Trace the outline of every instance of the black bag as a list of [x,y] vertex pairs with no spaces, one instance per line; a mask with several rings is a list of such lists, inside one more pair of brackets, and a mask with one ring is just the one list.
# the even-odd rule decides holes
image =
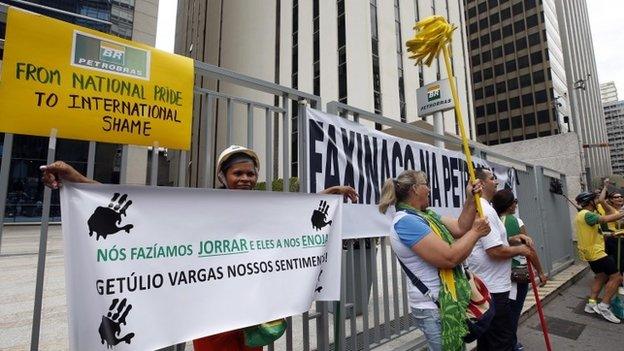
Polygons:
[[529,283],[530,279],[529,273],[528,270],[528,266],[518,266],[520,267],[516,267],[512,268],[511,273],[511,281],[514,282],[518,283],[525,284]]

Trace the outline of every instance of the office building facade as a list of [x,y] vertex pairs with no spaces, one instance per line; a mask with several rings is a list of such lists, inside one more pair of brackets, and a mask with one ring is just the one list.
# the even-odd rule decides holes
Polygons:
[[611,164],[614,174],[624,175],[624,101],[611,101],[603,104],[606,122]]
[[469,0],[466,4],[466,17],[475,109],[475,120],[478,140],[488,145],[493,145],[531,139],[573,131],[578,131],[581,145],[592,145],[585,150],[585,169],[589,168],[592,176],[608,175],[610,171],[608,151],[598,145],[607,141],[602,110],[596,108],[600,100],[585,0],[489,0],[485,1]]
[[615,102],[618,101],[617,89],[616,88],[615,84],[613,81],[609,82],[608,82],[600,84],[600,86],[601,100],[603,104],[611,102]]
[[[419,67],[414,65],[405,49],[405,43],[413,34],[414,22],[437,13],[448,18],[459,28],[453,33],[452,50],[453,58],[452,63],[457,79],[461,103],[464,110],[464,122],[474,139],[474,133],[466,41],[462,1],[419,0],[397,0],[393,1],[363,0],[302,1],[294,0],[251,1],[179,0],[178,5],[176,40],[176,53],[238,72],[320,96],[324,103],[334,100],[407,123],[424,120],[432,124],[433,117],[418,116],[416,101],[416,88],[448,76],[442,59],[436,60],[431,67]],[[264,94],[224,84],[207,88],[271,104],[279,103]],[[441,116],[444,130],[453,134],[457,133],[454,112],[450,110]],[[290,141],[295,152],[297,131],[293,128]],[[294,106],[289,106],[294,122],[297,117]],[[261,132],[253,140],[264,140]],[[296,172],[296,154],[292,169]],[[217,120],[224,117],[218,111]]]
[[[42,0],[29,2],[34,5],[29,5],[22,2],[6,1],[10,6],[14,6],[125,38],[139,41],[154,46],[156,31],[156,20],[158,8],[158,1],[138,0]],[[20,222],[37,221],[41,218],[43,190],[39,167],[46,163],[48,138],[21,135],[14,135],[4,222]],[[109,183],[120,182],[121,145],[97,143],[95,161],[94,178],[99,181]],[[88,149],[89,142],[59,139],[57,143],[56,158],[67,161],[79,171],[86,173]],[[60,218],[58,192],[53,192],[51,215],[52,220]],[[129,150],[137,158],[147,159],[147,152],[143,150]],[[76,14],[99,20],[95,21],[82,17],[78,17],[56,11],[55,9]],[[6,25],[4,20],[0,25],[0,37],[4,38]],[[143,173],[143,182],[145,179],[145,167],[139,167],[138,171]],[[0,134],[0,146],[4,141],[4,134]],[[5,156],[0,152],[0,158]]]

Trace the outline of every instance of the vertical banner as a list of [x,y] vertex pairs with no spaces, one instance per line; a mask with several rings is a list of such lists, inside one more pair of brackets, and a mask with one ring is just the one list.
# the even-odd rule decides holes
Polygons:
[[[427,144],[399,138],[348,120],[316,110],[307,108],[308,136],[307,154],[309,187],[310,192],[315,192],[333,185],[348,185],[354,187],[359,195],[359,205],[344,205],[344,216],[343,238],[369,237],[387,235],[391,223],[390,216],[384,216],[378,213],[376,205],[379,201],[383,184],[388,178],[396,178],[403,170],[421,170],[427,174],[430,190],[430,208],[442,215],[459,216],[465,197],[465,190],[469,177],[467,164],[463,153],[443,149]],[[492,164],[478,157],[473,157],[474,165],[491,168]],[[495,171],[497,175],[508,175],[508,167],[496,165]]]
[[70,345],[72,350],[151,350],[213,334],[237,329],[305,312],[315,300],[338,300],[340,295],[341,233],[342,198],[336,195],[294,194],[265,192],[75,184],[68,183],[61,190],[62,221],[69,316]]
[[57,137],[62,138],[142,145],[155,145],[177,149],[189,149],[193,103],[194,65],[192,59],[167,53],[145,45],[116,37],[9,6],[0,87],[0,111],[4,111],[0,123],[0,131],[19,134],[49,136],[52,129],[57,129]]

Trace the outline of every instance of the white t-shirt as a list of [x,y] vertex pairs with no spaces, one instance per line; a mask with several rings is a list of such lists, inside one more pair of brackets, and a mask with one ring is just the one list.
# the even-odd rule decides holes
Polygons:
[[481,206],[484,212],[485,217],[488,219],[491,230],[489,234],[479,239],[475,245],[467,261],[470,270],[480,277],[484,282],[491,293],[501,293],[510,291],[511,287],[511,259],[507,259],[499,260],[493,259],[487,254],[486,250],[500,245],[509,246],[504,225],[494,209],[487,201],[481,198]]
[[[441,285],[437,268],[428,263],[410,249],[412,246],[427,235],[434,235],[425,220],[418,216],[401,211],[397,211],[394,217],[390,235],[390,242],[393,250],[404,265],[430,290],[432,295],[437,298]],[[407,282],[408,298],[411,309],[436,309],[438,308],[432,300],[428,297],[423,295],[417,287],[415,287],[408,278]]]

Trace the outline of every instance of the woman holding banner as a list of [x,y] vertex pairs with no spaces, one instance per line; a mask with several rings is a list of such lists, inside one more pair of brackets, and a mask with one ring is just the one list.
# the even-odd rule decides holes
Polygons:
[[[512,322],[514,351],[520,351],[524,350],[523,345],[517,341],[517,335],[516,335],[519,319],[529,287],[529,276],[527,263],[527,259],[530,261],[531,265],[537,269],[539,278],[542,286],[547,283],[547,277],[544,273],[541,263],[532,242],[528,245],[532,254],[526,257],[522,256],[516,256],[512,258],[512,272],[511,276],[512,284],[515,285],[515,300],[510,293],[511,316]],[[516,243],[520,243],[528,236],[526,229],[522,220],[514,216],[517,208],[517,200],[510,189],[504,189],[496,192],[491,201],[492,205],[500,217],[505,227],[510,244]]]
[[[466,192],[467,196],[460,215],[458,219],[442,216],[428,209],[430,189],[424,171],[405,170],[395,179],[385,181],[379,206],[380,212],[385,213],[392,204],[396,209],[390,236],[392,248],[404,269],[414,274],[429,290],[426,296],[414,285],[408,285],[408,294],[412,313],[418,326],[426,337],[430,350],[460,350],[464,347],[463,337],[468,331],[465,319],[465,313],[470,297],[470,288],[467,280],[459,265],[467,258],[478,239],[491,232],[487,220],[479,218],[475,219],[476,211],[473,194],[481,192],[480,180],[474,186],[468,185]],[[454,286],[453,293],[449,293],[444,287]]]
[[[257,182],[260,162],[258,156],[253,150],[241,146],[233,145],[224,150],[220,155],[217,164],[217,177],[222,185],[221,189],[236,190],[254,190]],[[193,341],[194,351],[261,351],[263,347],[253,347],[247,346],[243,328],[197,339]],[[41,167],[43,183],[54,190],[62,186],[63,181],[78,183],[97,183],[97,182],[81,174],[69,165],[62,161],[57,161],[49,165]],[[353,187],[345,186],[334,186],[319,192],[323,194],[340,194],[354,202],[357,202],[358,195]]]

